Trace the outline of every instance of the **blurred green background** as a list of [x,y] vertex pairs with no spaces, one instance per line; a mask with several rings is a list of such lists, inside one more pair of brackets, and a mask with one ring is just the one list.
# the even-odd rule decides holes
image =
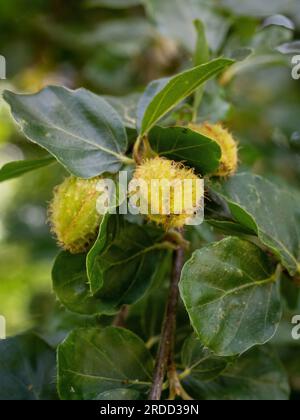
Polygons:
[[[239,139],[241,168],[262,174],[289,188],[300,188],[300,82],[291,78],[291,56],[299,53],[300,10],[299,1],[265,0],[92,0],[88,1],[74,0],[0,0],[0,52],[7,60],[7,80],[0,80],[0,91],[7,88],[23,92],[35,92],[49,84],[62,84],[71,88],[85,87],[103,95],[123,96],[119,103],[134,104],[147,83],[154,79],[170,75],[191,66],[196,37],[193,22],[197,18],[202,20],[205,26],[212,57],[220,55],[237,56],[251,52],[250,58],[237,64],[219,83],[211,82],[207,86],[200,112],[200,120],[224,121]],[[53,334],[49,340],[55,342],[67,330],[73,316],[62,310],[51,292],[51,266],[58,250],[47,225],[47,203],[51,198],[53,188],[66,174],[57,164],[48,168],[27,175],[19,179],[0,184],[0,313],[7,318],[7,334],[12,335],[36,326]],[[12,160],[41,157],[44,152],[21,136],[9,117],[7,108],[0,99],[0,166]],[[277,14],[284,14],[286,18],[278,18],[266,19]],[[285,343],[285,332],[277,340]],[[294,312],[300,307],[296,297]],[[63,319],[55,316],[64,312]],[[295,382],[300,378],[300,368]]]

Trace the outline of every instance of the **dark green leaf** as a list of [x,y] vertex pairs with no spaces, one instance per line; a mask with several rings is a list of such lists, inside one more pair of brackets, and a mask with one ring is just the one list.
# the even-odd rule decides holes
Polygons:
[[206,86],[204,93],[198,113],[197,122],[205,122],[209,121],[213,123],[217,123],[226,119],[228,115],[231,108],[231,105],[226,98],[226,94],[224,90],[215,80],[211,80]]
[[128,128],[134,129],[136,128],[137,120],[136,112],[139,100],[140,100],[140,94],[132,94],[122,97],[104,96],[104,98],[119,114],[122,120],[124,125]]
[[182,366],[184,369],[182,376],[183,377],[191,376],[193,381],[209,381],[215,378],[221,374],[225,369],[229,363],[229,359],[224,358],[215,356],[209,350],[205,349],[199,340],[192,335],[185,340],[182,350],[181,358]]
[[[286,303],[288,309],[292,312],[297,313],[298,308],[300,308],[300,288],[296,286],[296,282],[286,275],[283,275],[283,277],[281,285],[281,293]],[[290,335],[290,324],[288,334]]]
[[293,41],[291,42],[285,43],[276,48],[278,49],[277,50],[283,54],[299,54],[300,52],[300,41]]
[[227,9],[236,15],[264,17],[279,13],[285,13],[293,15],[292,11],[295,11],[295,15],[298,8],[298,4],[297,0],[291,0],[287,2],[283,2],[282,0],[270,0],[266,1],[256,0],[247,1],[235,0],[221,0],[220,5]]
[[296,215],[296,210],[298,206],[297,201],[290,193],[281,189],[264,178],[248,173],[243,173],[231,178],[222,188],[222,192],[229,206],[233,216],[241,225],[256,231],[260,240],[276,254],[280,259],[282,263],[289,271],[291,275],[295,274],[297,270],[300,272],[300,225]]
[[197,90],[203,83],[222,72],[228,66],[233,63],[233,61],[225,58],[219,58],[207,63],[186,71],[170,79],[163,89],[159,91],[149,104],[144,113],[141,126],[141,135],[146,134],[158,121],[183,100]]
[[87,259],[87,269],[92,293],[102,300],[104,305],[109,306],[116,309],[123,304],[131,304],[141,298],[149,286],[156,271],[156,264],[162,252],[160,245],[155,243],[147,231],[147,227],[134,224],[125,221],[121,217],[114,215],[106,215],[101,225],[98,238],[94,246],[89,253]]
[[55,352],[43,341],[38,337],[33,334],[26,334],[4,340],[0,340],[0,400],[51,400],[56,399],[55,382]]
[[86,270],[86,254],[73,255],[67,252],[61,252],[58,256],[55,262],[52,273],[53,285],[53,289],[61,303],[70,311],[86,315],[115,312],[114,309],[112,312],[110,305],[105,305],[105,302],[92,296],[89,285]]
[[42,168],[51,164],[55,162],[55,159],[51,157],[45,157],[45,158],[34,160],[25,160],[10,162],[4,165],[0,170],[0,182],[6,181],[15,178],[19,177],[29,172]]
[[196,171],[203,175],[208,173],[212,173],[218,169],[221,156],[221,150],[218,144],[210,139],[190,129],[183,127],[175,127],[163,128],[156,125],[149,134],[149,140],[152,148],[160,155],[176,161],[184,161],[185,165],[196,169]]
[[290,391],[287,375],[282,366],[277,356],[269,346],[255,349],[239,358],[236,363],[226,369],[220,377],[209,383],[200,380],[192,374],[183,381],[183,386],[193,398],[203,400],[254,400],[288,400]]
[[258,344],[263,344],[272,338],[275,333],[281,318],[281,308],[278,275],[274,270],[267,256],[255,244],[232,237],[197,251],[193,255],[184,267],[180,284],[181,295],[195,330],[204,345],[220,356],[229,356],[239,354]]
[[144,344],[137,336],[127,330],[111,327],[102,330],[96,328],[75,330],[58,349],[58,389],[61,398],[65,400],[75,400],[106,399],[119,399],[124,394],[136,399],[141,395],[145,395],[151,383],[153,363],[151,356]]
[[34,95],[19,95],[5,90],[3,97],[10,106],[14,117],[27,138],[45,148],[74,175],[83,178],[91,178],[106,172],[116,173],[126,159],[124,155],[127,147],[127,138],[125,129],[117,112],[105,101],[100,97],[84,89],[73,91],[57,86],[51,86]]

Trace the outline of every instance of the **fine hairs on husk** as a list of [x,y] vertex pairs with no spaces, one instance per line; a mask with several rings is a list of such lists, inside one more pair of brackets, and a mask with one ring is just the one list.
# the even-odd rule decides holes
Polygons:
[[97,211],[96,206],[99,193],[96,188],[100,178],[87,179],[82,179],[71,176],[67,178],[58,186],[54,190],[54,195],[49,207],[49,220],[52,232],[54,233],[60,246],[64,249],[74,254],[82,253],[88,250],[97,237],[98,230],[102,217]]
[[[160,225],[163,225],[166,230],[173,228],[180,228],[184,226],[188,218],[192,217],[195,212],[195,207],[191,214],[190,201],[186,197],[192,198],[193,207],[199,206],[197,210],[200,208],[200,204],[196,202],[197,195],[196,188],[196,183],[200,178],[195,174],[193,170],[186,167],[181,163],[170,160],[160,157],[156,157],[151,159],[147,159],[138,166],[134,174],[134,179],[139,180],[143,180],[147,185],[147,196],[143,197],[148,206],[148,220],[152,221]],[[164,199],[166,199],[166,192],[160,185],[159,190],[159,198],[153,193],[150,182],[154,180],[160,181],[165,180],[169,181],[172,186],[169,190],[170,200],[169,213],[164,215]],[[182,204],[180,214],[174,210],[178,208],[178,197],[175,192],[176,190],[176,184],[185,180],[193,180],[189,187],[185,187],[183,190],[185,194],[182,193],[181,200]],[[140,194],[143,194],[142,189]]]

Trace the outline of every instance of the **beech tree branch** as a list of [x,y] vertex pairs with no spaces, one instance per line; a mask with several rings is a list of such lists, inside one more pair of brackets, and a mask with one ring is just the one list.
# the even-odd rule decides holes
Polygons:
[[129,309],[127,305],[123,305],[119,312],[114,319],[112,325],[116,327],[125,327],[126,325],[126,320],[128,315]]
[[170,286],[167,303],[160,340],[155,366],[153,380],[151,390],[149,396],[149,400],[160,400],[161,398],[163,384],[166,372],[173,354],[174,343],[176,328],[176,316],[178,304],[179,294],[178,286],[184,261],[184,251],[183,246],[174,251],[172,276]]

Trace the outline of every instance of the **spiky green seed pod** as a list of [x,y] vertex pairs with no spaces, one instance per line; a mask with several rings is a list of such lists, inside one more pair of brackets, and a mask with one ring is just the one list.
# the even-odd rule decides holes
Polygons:
[[[146,203],[148,209],[147,218],[151,221],[163,226],[166,230],[174,228],[180,228],[184,226],[189,218],[194,218],[196,214],[196,209],[200,210],[202,207],[201,199],[203,198],[203,190],[197,191],[199,178],[192,169],[186,167],[181,163],[159,157],[156,157],[151,159],[147,159],[138,166],[134,174],[134,179],[144,181],[147,186],[147,191],[141,190],[142,195],[141,200]],[[168,192],[160,185],[155,193],[152,182],[155,180],[159,181],[167,181],[172,186]],[[164,210],[164,204],[167,199],[169,203],[169,212],[166,214]],[[180,184],[185,181],[191,181],[190,185],[184,185],[184,189],[179,189]],[[179,195],[175,193],[179,191]],[[200,199],[198,203],[197,197]]]
[[96,238],[99,226],[101,222],[102,216],[97,212],[96,205],[99,194],[96,188],[99,178],[87,180],[74,177],[69,177],[64,180],[64,182],[55,188],[53,198],[49,208],[49,217],[52,230],[56,237],[60,246],[64,249],[74,254],[81,253],[87,251]]

